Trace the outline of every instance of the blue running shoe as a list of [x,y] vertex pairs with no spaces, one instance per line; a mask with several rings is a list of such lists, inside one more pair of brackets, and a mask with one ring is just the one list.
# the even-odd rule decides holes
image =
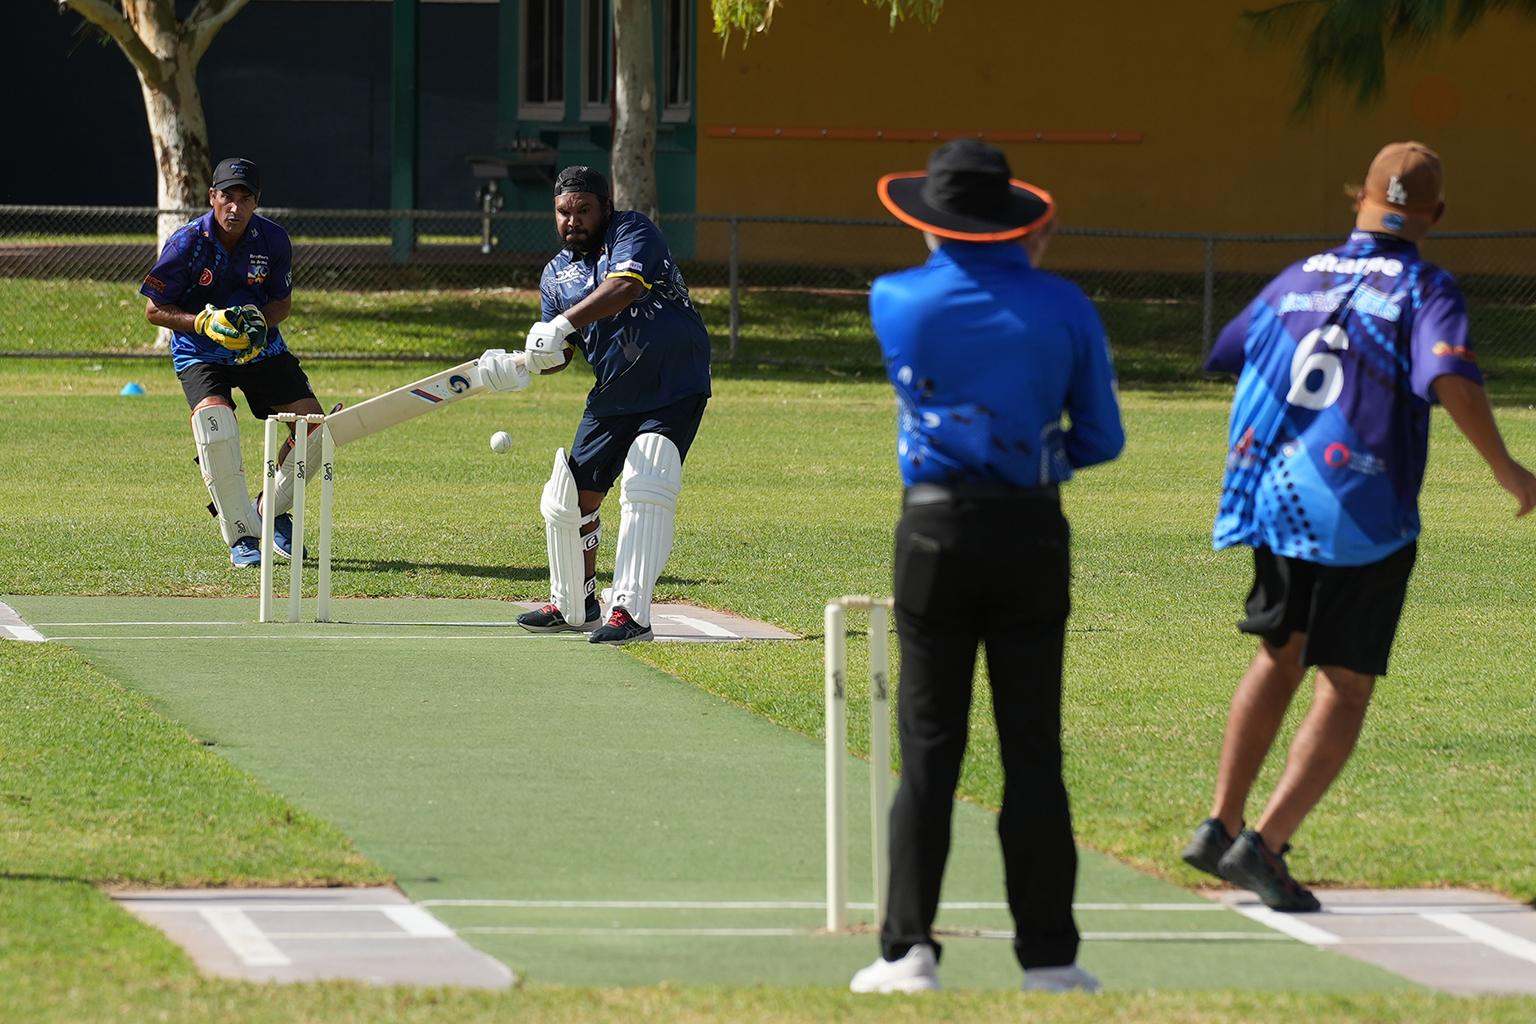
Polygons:
[[239,539],[230,549],[230,561],[232,565],[238,567],[259,566],[261,561],[260,546],[257,538],[247,536]]
[[[291,560],[293,549],[293,522],[291,514],[285,513],[277,515],[273,523],[274,531],[274,547],[276,554],[283,558]],[[307,558],[307,545],[303,552],[303,557]]]

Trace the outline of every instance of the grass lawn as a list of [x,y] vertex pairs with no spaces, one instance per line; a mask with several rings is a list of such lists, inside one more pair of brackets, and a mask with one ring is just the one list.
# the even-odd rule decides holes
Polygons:
[[[452,1020],[828,1020],[884,1019],[1207,1021],[1528,1021],[1536,1001],[1400,997],[1267,998],[1165,994],[1058,1000],[955,994],[924,1002],[858,1000],[826,990],[521,990],[502,995],[376,990],[348,984],[263,988],[200,978],[175,948],[113,908],[90,883],[358,882],[379,878],[331,828],[294,810],[66,650],[0,641],[0,1000],[29,1019]],[[1080,840],[1171,879],[1194,883],[1177,852],[1206,808],[1228,695],[1253,646],[1234,631],[1249,570],[1240,552],[1211,553],[1208,538],[1223,456],[1227,385],[1127,385],[1128,452],[1117,462],[1085,473],[1064,491],[1074,527],[1076,576],[1065,703],[1069,777]],[[1536,571],[1530,522],[1518,522],[1471,448],[1439,417],[1423,503],[1427,527],[1397,649],[1355,760],[1297,837],[1295,873],[1320,884],[1477,885],[1536,899],[1536,859],[1519,823],[1536,818],[1536,719],[1523,670],[1533,640],[1525,583]],[[800,632],[803,642],[644,646],[635,655],[786,726],[816,736],[821,731],[821,602],[841,592],[889,592],[891,527],[898,511],[891,396],[873,376],[722,368],[709,414],[689,461],[674,550],[657,596],[735,610]],[[0,561],[0,594],[255,595],[255,574],[228,567],[195,465],[183,398],[166,360],[0,360]],[[477,397],[343,449],[338,459],[336,594],[539,599],[547,587],[538,496],[554,448],[569,443],[588,379],[568,372],[519,395]],[[422,365],[315,361],[307,368],[322,400],[358,400],[423,375]],[[972,800],[995,806],[1001,783],[982,683],[962,789]],[[1513,389],[1501,393],[1500,421],[1515,452],[1536,460],[1536,414]],[[463,335],[528,318],[516,296],[464,326]],[[499,428],[518,439],[511,455],[494,457],[485,442]],[[258,466],[259,437],[242,409],[247,466]],[[860,674],[868,642],[853,637],[849,677]],[[836,316],[806,305],[802,317],[842,329]],[[130,378],[150,392],[139,399],[116,395]],[[599,556],[603,584],[611,565],[612,539]],[[1015,581],[985,581],[1000,601]],[[854,736],[865,712],[854,687]],[[1273,784],[1278,756],[1259,782]]]
[[[298,289],[293,316],[283,331],[293,351],[314,356],[434,356],[456,363],[493,347],[516,348],[530,323],[539,318],[538,295],[530,280],[517,287],[443,287],[388,291]],[[881,362],[867,313],[867,291],[857,287],[790,287],[785,284],[804,274],[796,268],[751,267],[740,292],[738,361],[816,367],[819,375],[878,376]],[[115,355],[142,353],[154,336],[143,320],[143,302],[131,286],[118,281],[0,278],[0,351],[33,353],[89,351]],[[1182,278],[1146,282],[1132,275],[1078,274],[1077,278],[1094,300],[1115,350],[1121,379],[1152,385],[1200,382],[1203,309],[1199,291]],[[1528,402],[1536,401],[1535,310],[1522,299],[1473,294],[1467,304],[1483,370],[1499,393]],[[710,286],[691,289],[713,339],[717,360],[730,357],[729,289]],[[1239,313],[1261,282],[1239,275],[1215,292],[1215,330]],[[529,278],[531,269],[481,268],[469,280]],[[716,284],[719,273],[696,279]],[[344,270],[335,287],[346,287]],[[853,273],[844,284],[864,279]]]

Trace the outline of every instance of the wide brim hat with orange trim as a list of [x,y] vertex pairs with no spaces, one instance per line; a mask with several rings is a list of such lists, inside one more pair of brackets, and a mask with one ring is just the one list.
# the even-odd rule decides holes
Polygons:
[[890,173],[879,180],[876,188],[882,203],[902,222],[944,238],[969,241],[991,242],[1019,239],[1049,223],[1055,214],[1055,203],[1048,191],[1013,177],[1003,151],[978,140],[962,138],[946,143],[931,154],[926,171]]

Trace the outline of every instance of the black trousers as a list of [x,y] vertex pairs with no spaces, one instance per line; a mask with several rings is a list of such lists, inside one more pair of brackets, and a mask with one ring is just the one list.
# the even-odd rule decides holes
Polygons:
[[1006,784],[998,827],[1005,865],[1007,897],[1016,928],[1015,952],[1023,968],[1064,965],[1075,961],[1080,938],[1071,912],[1077,865],[1067,793],[1061,777],[1060,704],[1065,621],[1070,607],[1069,527],[1054,493],[1020,492],[1018,497],[908,504],[896,530],[894,607],[901,646],[898,718],[902,773],[891,815],[889,909],[881,931],[883,957],[898,960],[916,943],[930,943],[950,841],[953,798],[966,745],[977,646],[984,641]]

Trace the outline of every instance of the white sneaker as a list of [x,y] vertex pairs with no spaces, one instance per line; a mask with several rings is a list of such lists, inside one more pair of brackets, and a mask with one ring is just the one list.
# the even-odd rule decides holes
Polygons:
[[896,962],[881,958],[855,974],[850,984],[850,991],[857,993],[911,993],[927,991],[937,991],[941,988],[936,972],[936,952],[932,945],[922,943],[912,946],[906,955]]
[[1061,993],[1077,991],[1089,993],[1098,993],[1102,985],[1097,978],[1074,961],[1067,965],[1026,969],[1022,990]]

